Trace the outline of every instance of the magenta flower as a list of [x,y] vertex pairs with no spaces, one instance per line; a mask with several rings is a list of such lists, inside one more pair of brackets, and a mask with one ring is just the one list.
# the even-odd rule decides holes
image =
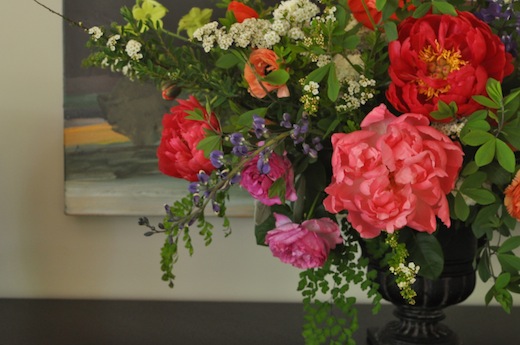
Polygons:
[[282,178],[286,181],[286,190],[285,199],[291,201],[295,201],[297,197],[294,186],[294,174],[290,160],[286,157],[271,153],[267,159],[264,155],[254,157],[252,160],[246,163],[241,173],[241,186],[249,192],[253,198],[268,206],[282,203],[279,197],[269,197],[268,193],[270,188],[277,179]]
[[463,153],[459,145],[437,130],[429,126],[429,120],[425,115],[407,113],[397,117],[390,113],[384,105],[380,105],[371,111],[361,123],[361,130],[347,134],[337,133],[332,136],[333,152],[332,160],[333,176],[332,182],[325,190],[329,195],[324,201],[325,208],[330,212],[336,213],[344,210],[348,211],[347,219],[363,238],[372,238],[378,236],[382,230],[391,233],[405,226],[430,233],[435,232],[438,216],[448,227],[450,223],[449,207],[446,196],[453,188],[462,164]]
[[341,233],[338,224],[328,218],[324,218],[308,220],[300,224],[294,223],[286,216],[280,214],[274,213],[276,221],[276,228],[268,232],[266,236],[265,242],[270,248],[274,256],[279,258],[283,262],[302,269],[314,268],[323,266],[331,249],[335,248],[337,244],[342,243]]

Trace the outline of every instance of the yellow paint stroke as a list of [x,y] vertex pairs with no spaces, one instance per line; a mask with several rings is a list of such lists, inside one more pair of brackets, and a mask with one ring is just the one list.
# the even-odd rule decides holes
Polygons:
[[82,145],[95,144],[105,145],[106,144],[122,143],[131,141],[127,137],[121,134],[114,132],[108,123],[100,123],[100,124],[72,127],[64,129],[64,143],[66,147]]

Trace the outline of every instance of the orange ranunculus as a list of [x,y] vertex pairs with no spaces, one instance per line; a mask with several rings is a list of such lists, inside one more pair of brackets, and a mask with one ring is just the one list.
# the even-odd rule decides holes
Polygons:
[[504,193],[505,194],[504,203],[510,215],[520,221],[520,169],[511,183],[506,189]]
[[[382,13],[376,9],[376,0],[348,0],[348,5],[355,19],[366,27],[372,30],[374,29],[374,25],[372,24],[372,20],[376,25],[380,22],[382,17]],[[398,4],[400,8],[404,8],[404,0],[399,0]],[[390,18],[396,21],[397,17],[394,13]]]
[[264,77],[270,73],[279,69],[278,61],[278,57],[274,51],[263,48],[253,50],[249,58],[249,63],[245,65],[244,72],[244,77],[249,86],[249,91],[251,95],[257,98],[264,98],[267,94],[269,92],[277,90],[277,95],[279,98],[288,97],[290,94],[287,85],[273,85],[269,83],[260,81],[259,78]]
[[252,18],[258,18],[259,16],[257,12],[252,8],[240,2],[236,1],[231,1],[228,6],[227,10],[232,12],[234,15],[238,23],[242,23],[245,19]]

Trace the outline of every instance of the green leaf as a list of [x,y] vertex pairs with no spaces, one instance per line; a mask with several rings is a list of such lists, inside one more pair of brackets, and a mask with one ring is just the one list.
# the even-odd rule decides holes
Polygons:
[[282,69],[278,69],[278,70],[273,71],[266,75],[262,80],[270,84],[275,85],[284,85],[289,79],[289,73],[286,71]]
[[486,189],[482,188],[467,188],[469,189],[464,189],[463,194],[464,194],[472,199],[476,202],[481,205],[488,205],[496,201],[495,195],[490,191]]
[[396,23],[392,21],[389,21],[384,23],[384,30],[386,34],[386,40],[389,42],[393,41],[398,39],[398,35]]
[[520,269],[520,258],[513,254],[502,254],[498,253],[497,257],[501,265],[503,270],[509,272],[513,273],[517,273]]
[[221,150],[222,146],[221,137],[218,135],[210,135],[200,141],[197,146],[197,149],[204,151],[204,155],[207,159],[212,151],[216,150]]
[[493,136],[493,139],[488,141],[480,147],[477,151],[475,155],[475,161],[477,165],[481,167],[491,163],[495,155],[495,150],[496,146],[495,143],[495,139]]
[[511,149],[506,143],[499,139],[496,139],[496,156],[499,163],[505,170],[513,174],[515,171],[516,160],[515,155]]
[[428,13],[430,11],[431,7],[431,3],[429,2],[425,2],[416,8],[412,16],[414,17],[412,18],[418,18],[422,17]]
[[223,69],[228,69],[233,67],[237,65],[241,61],[236,55],[232,53],[227,53],[229,54],[222,55],[215,63],[216,66]]
[[329,99],[334,103],[337,99],[339,94],[340,88],[340,84],[337,78],[336,73],[335,64],[331,64],[329,70],[327,85],[327,94]]
[[479,276],[483,282],[487,282],[491,277],[490,267],[489,256],[487,251],[484,251],[478,263],[478,272]]
[[189,115],[185,117],[186,119],[198,121],[206,121],[203,111],[200,109],[193,109],[195,110],[184,111]]
[[257,108],[246,112],[240,115],[240,116],[238,120],[238,125],[246,127],[251,127],[252,125],[253,120],[253,116],[256,115],[263,117],[264,117],[267,111],[267,110],[266,106],[262,108]]
[[517,248],[520,247],[520,236],[514,236],[509,238],[499,247],[499,248],[497,252],[501,254],[505,254],[506,253],[512,251]]
[[495,138],[492,134],[486,131],[475,129],[476,130],[471,130],[468,134],[464,135],[461,139],[465,144],[472,146],[479,146]]
[[272,184],[268,191],[268,195],[270,199],[271,198],[279,197],[283,205],[284,202],[285,204],[286,187],[286,183],[284,177],[280,177]]
[[418,264],[420,267],[419,275],[429,279],[435,279],[439,277],[442,272],[444,264],[444,258],[441,246],[435,236],[425,233],[420,232],[415,234],[416,237],[414,246],[410,250],[410,255],[414,263]]
[[343,48],[346,49],[354,49],[357,47],[361,40],[359,36],[355,35],[351,35],[346,37],[345,38],[343,41]]
[[490,98],[497,104],[501,104],[502,100],[503,100],[503,96],[500,82],[490,77],[487,81],[486,86],[486,90]]
[[501,273],[497,278],[495,282],[495,285],[496,289],[500,290],[505,288],[509,283],[511,278],[511,274],[507,272],[503,272],[505,273]]
[[457,11],[456,13],[455,7],[446,1],[440,0],[432,0],[432,5],[434,9],[435,14],[435,10],[443,14],[448,14],[453,16],[457,16]]
[[459,192],[458,192],[455,197],[454,209],[455,213],[458,219],[464,221],[468,218],[470,211],[469,207],[466,203],[461,193]]
[[476,102],[486,107],[494,109],[499,109],[500,107],[500,105],[495,102],[491,99],[487,97],[480,95],[476,95],[472,97]]
[[329,71],[331,64],[327,64],[327,65],[321,67],[313,71],[307,76],[306,81],[306,85],[309,81],[313,81],[318,83],[322,81]]

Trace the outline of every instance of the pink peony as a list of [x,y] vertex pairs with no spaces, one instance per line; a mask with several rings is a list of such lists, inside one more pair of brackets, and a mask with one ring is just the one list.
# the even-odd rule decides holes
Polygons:
[[273,213],[276,220],[276,228],[267,233],[265,241],[270,248],[274,256],[279,258],[282,262],[287,263],[299,268],[304,269],[319,267],[323,266],[331,249],[335,248],[337,244],[342,243],[342,240],[338,224],[328,218],[324,218],[308,220],[300,224],[294,223],[287,217],[281,214]]
[[268,193],[270,188],[277,179],[282,178],[286,181],[286,192],[285,199],[291,201],[295,201],[297,197],[294,186],[294,174],[290,160],[286,157],[272,153],[269,158],[268,162],[269,170],[267,173],[261,173],[258,166],[259,156],[255,157],[245,165],[241,173],[241,186],[249,192],[253,198],[268,206],[282,203],[279,197],[269,197]]
[[330,212],[348,211],[347,219],[363,238],[372,238],[378,236],[382,230],[391,233],[405,226],[430,233],[436,230],[438,216],[445,225],[450,226],[449,208],[446,196],[453,188],[462,164],[463,153],[459,145],[450,140],[447,136],[429,126],[429,119],[424,115],[408,113],[397,117],[390,113],[384,105],[380,105],[371,111],[361,124],[361,130],[349,134],[337,133],[332,136],[333,152],[332,161],[333,175],[332,182],[325,190],[329,195],[324,201],[325,208]]

